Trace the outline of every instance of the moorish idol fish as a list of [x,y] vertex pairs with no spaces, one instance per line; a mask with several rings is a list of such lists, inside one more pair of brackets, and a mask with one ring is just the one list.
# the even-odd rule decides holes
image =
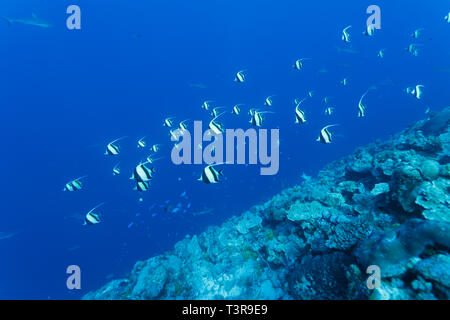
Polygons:
[[137,165],[135,169],[132,176],[129,178],[138,181],[146,182],[152,179],[155,172],[155,170],[152,166],[152,168],[148,168],[145,164],[151,164],[148,162],[144,162]]
[[209,123],[209,127],[213,134],[216,135],[222,134],[224,131],[223,125],[221,123],[217,123],[216,120],[221,116],[227,112],[223,112],[212,119]]
[[328,115],[332,115],[334,112],[334,108],[330,107],[327,107],[325,110],[325,114]]
[[297,70],[301,70],[302,69],[304,65],[303,61],[309,60],[313,60],[310,58],[303,58],[296,60],[293,66],[293,68]]
[[272,112],[267,112],[269,111],[263,112],[259,112],[261,111],[254,110],[253,113],[252,117],[250,121],[251,124],[258,127],[261,127],[264,121],[264,119],[263,114],[268,113],[274,113]]
[[138,140],[137,148],[138,146],[138,148],[142,148],[146,147],[146,143],[144,139],[147,137],[142,137],[142,138]]
[[416,30],[411,34],[412,39],[413,38],[418,39],[422,33],[423,30],[425,30],[424,28],[420,28]]
[[276,95],[272,95],[268,97],[265,100],[264,104],[265,106],[269,106],[269,107],[273,105],[273,100],[272,98]]
[[114,176],[119,175],[120,175],[121,171],[119,165],[121,164],[119,163],[115,165],[113,169],[113,174]]
[[191,119],[187,119],[182,121],[179,123],[179,128],[182,132],[183,131],[187,130],[187,125],[184,123],[186,122],[190,120]]
[[305,123],[306,121],[305,115],[304,111],[300,110],[300,104],[298,104],[295,109],[295,123],[298,124]]
[[84,224],[82,225],[93,225],[97,224],[101,222],[100,217],[97,213],[93,212],[101,206],[105,204],[105,202],[103,202],[95,207],[86,214]]
[[353,26],[347,26],[347,27],[343,29],[342,34],[342,39],[343,41],[349,43],[347,42],[351,42],[350,39],[350,35],[348,31],[348,29],[352,27]]
[[363,33],[364,35],[369,36],[373,36],[375,32],[375,26],[372,24],[368,24],[370,25],[367,25],[366,29]]
[[170,118],[166,118],[164,121],[164,122],[163,126],[168,127],[169,127],[169,128],[173,126],[173,120],[176,118],[172,117],[168,117]]
[[417,57],[419,54],[419,48],[417,48],[423,45],[419,44],[410,44],[405,50],[409,52],[412,55]]
[[220,182],[219,181],[219,176],[223,176],[223,171],[221,170],[218,171],[213,167],[222,164],[212,164],[214,165],[209,165],[205,167],[200,178],[199,177],[198,181],[202,181],[207,184],[216,183]]
[[236,82],[242,83],[246,81],[246,79],[245,70],[240,70],[242,71],[237,72],[234,80]]
[[87,177],[87,175],[78,178],[67,183],[66,184],[63,190],[64,191],[72,192],[81,190],[83,186],[83,184],[81,180]]
[[244,105],[242,104],[238,104],[234,106],[231,113],[237,115],[239,115],[241,111],[240,106]]
[[319,136],[316,141],[326,144],[331,143],[332,141],[332,133],[327,129],[329,128],[338,125],[328,125],[321,130]]
[[411,94],[415,96],[416,98],[420,100],[422,98],[423,94],[423,90],[424,86],[422,85],[418,85],[414,87],[410,87],[406,89],[406,92]]
[[120,149],[118,145],[115,143],[125,138],[127,137],[121,137],[109,143],[108,144],[106,148],[105,155],[107,155],[114,156],[119,154],[120,153]]
[[209,110],[211,107],[211,103],[215,101],[209,100],[205,101],[204,101],[202,105],[202,109]]
[[358,104],[358,117],[360,118],[365,117],[365,113],[366,107],[363,103],[363,101],[364,97],[368,94],[369,90],[367,90],[361,97]]
[[162,146],[162,144],[154,144],[151,148],[151,150],[155,153],[156,153],[160,150],[160,146]]

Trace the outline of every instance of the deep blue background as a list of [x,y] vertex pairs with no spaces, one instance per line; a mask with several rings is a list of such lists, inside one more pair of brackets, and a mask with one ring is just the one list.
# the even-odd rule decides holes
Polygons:
[[[108,278],[126,276],[136,261],[171,249],[174,243],[188,234],[197,233],[267,199],[284,188],[299,183],[302,172],[313,175],[324,165],[351,152],[357,147],[387,137],[424,116],[425,109],[438,110],[449,104],[450,27],[443,19],[450,8],[444,1],[244,1],[240,0],[154,1],[75,1],[82,8],[82,31],[68,31],[65,25],[66,9],[73,2],[16,0],[0,2],[0,15],[15,18],[30,18],[32,12],[55,27],[48,29],[23,25],[8,26],[0,20],[0,126],[1,140],[0,175],[0,232],[18,232],[13,238],[0,240],[0,299],[79,299],[81,295],[102,285]],[[225,179],[218,185],[206,185],[197,181],[203,166],[175,166],[170,163],[168,130],[160,125],[166,116],[205,121],[210,117],[199,107],[204,99],[211,99],[229,108],[238,103],[261,107],[266,96],[276,94],[272,114],[267,115],[266,128],[280,128],[280,170],[277,176],[261,177],[258,166],[224,166]],[[149,143],[163,143],[164,160],[157,163],[158,175],[141,204],[129,178],[132,168],[147,154],[136,149],[137,138],[149,136]],[[148,211],[149,206],[162,204],[167,200],[176,205],[184,189],[190,198],[192,208],[184,215]],[[371,4],[378,4],[382,10],[382,29],[371,39],[362,35],[367,17],[365,10]],[[308,123],[302,127],[294,125],[293,98],[303,98],[308,90],[316,90],[316,96],[304,104]],[[65,268],[75,263],[82,268],[82,291],[70,292],[65,287]],[[100,211],[105,222],[90,228],[82,227],[82,216],[101,201],[108,202]],[[332,123],[342,124],[333,130],[336,135],[334,144],[322,145],[315,142],[319,128]],[[130,137],[121,143],[123,151],[117,160],[103,156],[106,143],[123,135]],[[66,181],[89,174],[84,191],[75,193],[62,193]],[[372,84],[378,88],[367,96],[367,118],[356,118],[358,98]],[[249,119],[245,112],[237,119],[228,113],[222,120],[228,128],[247,128]],[[419,101],[403,92],[405,88],[419,83],[426,85],[425,99]],[[425,44],[420,57],[411,57],[404,49],[411,41]],[[324,116],[323,96],[331,96],[336,112],[330,119]],[[313,58],[300,73],[292,69],[292,64],[300,57]],[[235,71],[248,69],[248,83],[233,83]],[[351,23],[352,45],[341,42],[341,30]],[[411,31],[421,27],[427,28],[419,42],[410,38]],[[114,178],[110,171],[119,160],[124,174]],[[195,216],[191,213],[213,207],[214,215]],[[355,49],[358,54],[338,53],[336,47]],[[386,48],[386,59],[377,59],[377,51]],[[339,83],[345,76],[350,80],[346,88]],[[192,82],[204,84],[207,88],[191,87]],[[329,72],[318,73],[325,67]]]

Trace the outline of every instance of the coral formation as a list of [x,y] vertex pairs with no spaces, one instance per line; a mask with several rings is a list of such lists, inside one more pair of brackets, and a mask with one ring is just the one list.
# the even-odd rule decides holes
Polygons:
[[[137,263],[127,279],[112,281],[101,288],[86,295],[86,299],[450,299],[450,200],[449,196],[450,158],[449,108],[428,119],[417,123],[385,142],[377,142],[359,149],[352,155],[327,165],[316,178],[284,191],[265,203],[253,207],[242,215],[231,218],[221,226],[210,227],[200,235],[189,236],[175,245],[174,251]],[[380,266],[381,282],[379,288],[371,289],[366,285],[368,275],[366,270],[369,265]]]

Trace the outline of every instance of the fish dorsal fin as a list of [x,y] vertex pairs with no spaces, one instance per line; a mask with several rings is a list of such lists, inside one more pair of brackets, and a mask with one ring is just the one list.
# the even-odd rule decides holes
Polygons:
[[111,141],[108,145],[114,144],[115,143],[128,137],[126,136],[122,136],[124,137],[121,137],[115,140]]
[[105,202],[104,202],[100,203],[100,204],[96,206],[88,212],[88,214],[92,213],[97,209],[107,203]]
[[334,125],[329,125],[323,128],[322,130],[326,130],[332,127],[338,126],[341,124],[332,124]]
[[78,181],[88,177],[88,175],[83,175],[85,176],[82,176],[78,178],[73,180],[74,181]]
[[211,123],[218,119],[219,117],[226,113],[226,111],[225,111],[221,113],[212,119],[210,122]]

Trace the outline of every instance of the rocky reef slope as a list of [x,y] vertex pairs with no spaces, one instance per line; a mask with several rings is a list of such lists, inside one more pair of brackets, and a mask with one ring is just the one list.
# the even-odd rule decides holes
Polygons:
[[[186,238],[175,245],[174,251],[136,263],[128,278],[112,281],[96,291],[87,294],[83,299],[370,299],[450,299],[450,195],[450,154],[450,107],[428,119],[417,123],[385,142],[378,142],[359,149],[350,156],[330,164],[321,171],[317,178],[281,192],[266,203],[255,206],[240,216],[231,218],[221,226],[209,228],[202,234]],[[366,272],[368,265],[380,266],[382,287],[371,290],[365,285],[369,276]]]

